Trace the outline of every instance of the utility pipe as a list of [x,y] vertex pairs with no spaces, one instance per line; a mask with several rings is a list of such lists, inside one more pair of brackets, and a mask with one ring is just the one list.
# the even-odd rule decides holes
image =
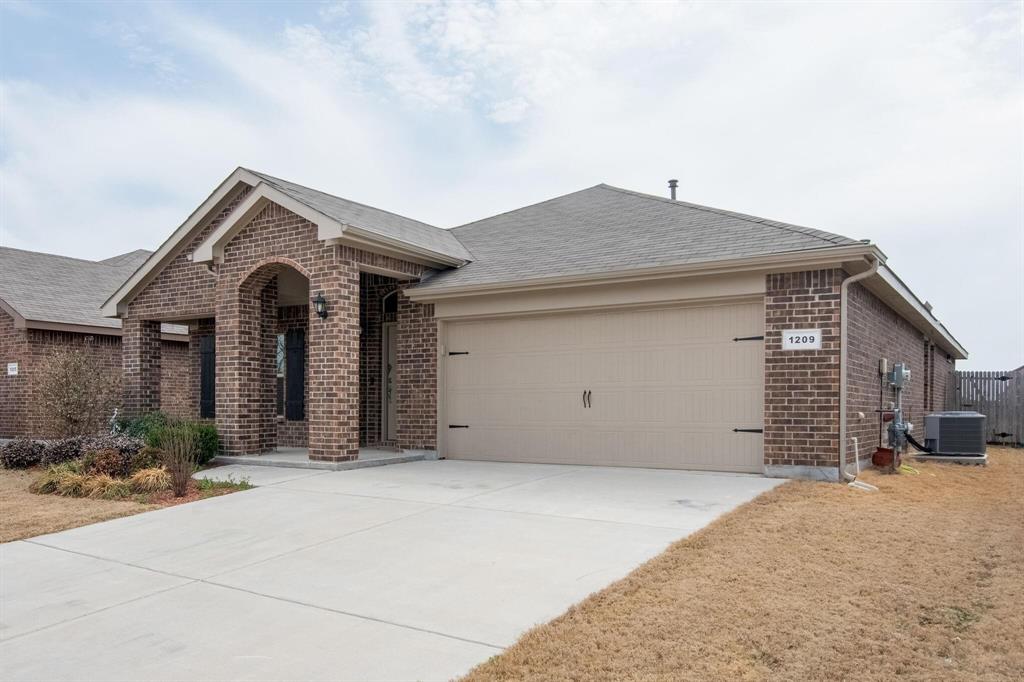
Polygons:
[[847,425],[847,348],[848,326],[848,291],[850,285],[874,275],[879,270],[880,262],[877,257],[867,257],[871,267],[863,272],[844,279],[841,285],[840,318],[840,357],[839,434],[838,461],[838,481],[851,480],[846,471],[846,458],[845,454]]

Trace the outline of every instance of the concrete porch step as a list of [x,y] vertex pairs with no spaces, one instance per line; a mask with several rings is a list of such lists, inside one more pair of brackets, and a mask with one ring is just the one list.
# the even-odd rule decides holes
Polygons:
[[255,466],[282,467],[304,469],[313,469],[339,471],[419,461],[439,459],[436,452],[427,450],[413,450],[397,451],[389,449],[361,449],[358,459],[349,461],[337,462],[309,460],[307,449],[291,448],[286,450],[256,455],[233,456],[219,455],[212,460],[213,464],[225,465],[232,464]]

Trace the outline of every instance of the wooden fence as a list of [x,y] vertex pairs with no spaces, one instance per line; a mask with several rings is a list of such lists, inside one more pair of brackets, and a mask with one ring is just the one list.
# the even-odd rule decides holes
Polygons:
[[953,379],[953,389],[950,393],[949,409],[975,411],[987,415],[987,439],[991,443],[1024,445],[1024,367],[1011,371],[955,371]]

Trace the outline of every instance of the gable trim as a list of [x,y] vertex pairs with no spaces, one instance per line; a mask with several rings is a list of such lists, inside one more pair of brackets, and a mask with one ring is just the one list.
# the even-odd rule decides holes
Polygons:
[[217,228],[192,252],[191,259],[194,263],[222,263],[225,246],[269,204],[276,204],[316,225],[319,239],[331,245],[344,245],[393,256],[423,265],[460,267],[465,261],[420,247],[336,220],[268,183],[259,181],[251,192]]
[[323,241],[342,238],[344,226],[340,223],[260,180],[251,192],[199,246],[191,253],[191,260],[196,263],[219,263],[223,261],[224,247],[263,210],[272,202],[316,225],[318,229],[318,238]]
[[4,300],[0,297],[0,309],[11,317],[14,323],[14,327],[17,329],[22,329],[26,328],[27,319],[11,306]]
[[118,317],[125,312],[128,302],[158,275],[167,264],[180,254],[188,242],[188,238],[212,216],[224,208],[236,195],[243,185],[252,187],[261,182],[259,178],[243,168],[238,168],[225,179],[189,216],[172,234],[143,264],[132,276],[127,279],[101,307],[102,314],[107,317]]

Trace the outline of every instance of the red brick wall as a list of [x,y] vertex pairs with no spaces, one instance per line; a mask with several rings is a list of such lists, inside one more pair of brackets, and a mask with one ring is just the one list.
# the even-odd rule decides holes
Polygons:
[[[888,407],[895,397],[887,382],[883,384],[878,368],[880,359],[888,359],[890,366],[895,362],[906,362],[911,370],[911,382],[903,392],[902,403],[905,417],[913,423],[919,438],[923,438],[923,416],[932,411],[945,409],[945,394],[953,364],[944,351],[934,346],[923,333],[909,323],[859,283],[854,283],[849,290],[848,361],[848,436],[859,438],[861,458],[869,455],[886,438],[877,410]],[[853,461],[853,443],[847,443],[847,461]]]
[[189,346],[187,342],[169,341],[164,340],[161,344],[161,371],[160,410],[174,417],[183,419],[192,417],[193,413],[190,395],[191,371],[189,355]]
[[397,352],[398,377],[397,384],[397,412],[399,447],[413,449],[436,449],[437,403],[437,325],[432,304],[425,305],[411,301],[404,293],[400,293],[398,304],[398,329]]
[[[80,349],[87,350],[102,372],[120,375],[122,363],[121,340],[118,336],[99,334],[92,335],[79,333],[32,329],[26,330],[15,329],[11,318],[0,310],[0,360],[3,364],[0,376],[0,437],[26,436],[44,438],[52,435],[46,421],[46,415],[36,383],[39,370],[50,354],[61,349]],[[162,371],[165,375],[165,386],[161,393],[160,408],[175,416],[185,416],[188,396],[187,389],[188,372],[186,343],[165,341],[161,343],[163,359]],[[19,375],[11,377],[6,376],[7,362],[19,362]]]
[[192,262],[189,257],[194,248],[216,229],[251,190],[246,187],[230,200],[223,210],[206,225],[183,247],[175,258],[130,302],[129,316],[140,319],[185,321],[214,317],[216,304],[216,286],[217,276],[204,264]]
[[[273,353],[264,348],[267,326],[260,321],[268,317],[272,306],[260,303],[264,290],[281,268],[293,267],[309,279],[311,295],[322,291],[329,304],[329,316],[323,320],[309,311],[307,405],[308,436],[311,458],[342,459],[356,456],[359,444],[359,270],[362,265],[405,273],[417,278],[423,266],[349,247],[329,245],[317,239],[317,226],[273,203],[265,208],[225,246],[223,260],[212,273],[180,256],[129,304],[125,320],[185,320],[216,317],[217,341],[217,418],[226,450],[233,453],[255,452],[276,441],[275,403],[265,400],[267,387],[276,381],[271,370]],[[148,381],[133,379],[130,385],[144,394],[133,399],[144,402]],[[210,228],[205,228],[181,254],[192,252],[196,239],[202,239]],[[416,431],[409,440],[420,443],[423,439]],[[139,335],[145,328],[135,324],[132,332]]]
[[[837,466],[839,381],[839,337],[840,287],[844,274],[840,269],[822,270],[768,275],[766,284],[764,461],[766,466]],[[781,351],[782,333],[785,329],[822,328],[822,349],[811,351]]]
[[[29,375],[26,367],[27,351],[26,330],[15,328],[13,318],[0,309],[0,439],[26,435],[29,410]],[[19,363],[19,374],[15,376],[7,376],[6,370],[7,364],[14,362]]]

